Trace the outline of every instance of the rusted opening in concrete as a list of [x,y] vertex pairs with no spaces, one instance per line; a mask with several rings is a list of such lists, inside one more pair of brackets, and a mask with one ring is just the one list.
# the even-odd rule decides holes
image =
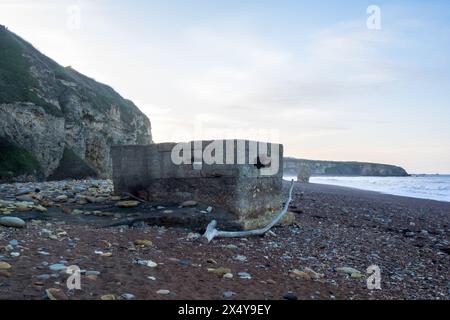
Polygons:
[[258,156],[256,160],[256,163],[253,165],[258,169],[266,168],[271,166],[271,161],[269,160],[264,161],[264,164],[261,160],[261,156]]

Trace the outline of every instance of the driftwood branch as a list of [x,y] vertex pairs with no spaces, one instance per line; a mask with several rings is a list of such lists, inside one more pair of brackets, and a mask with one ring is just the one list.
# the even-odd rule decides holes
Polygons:
[[285,204],[283,210],[276,216],[272,222],[265,227],[260,229],[245,231],[230,232],[226,231],[221,231],[216,229],[217,224],[216,220],[211,221],[206,230],[203,236],[208,240],[208,243],[212,241],[214,237],[230,238],[239,237],[258,236],[263,235],[268,232],[271,228],[279,222],[288,211],[289,205],[292,200],[292,195],[294,184],[294,180],[292,180],[288,199]]

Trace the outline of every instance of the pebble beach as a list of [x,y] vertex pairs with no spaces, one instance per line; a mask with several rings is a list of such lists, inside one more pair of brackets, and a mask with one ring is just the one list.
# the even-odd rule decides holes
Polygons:
[[[202,241],[201,230],[155,226],[142,221],[128,225],[117,223],[131,217],[144,208],[149,214],[180,210],[198,211],[207,220],[213,217],[215,208],[192,201],[182,204],[145,204],[135,199],[113,195],[112,182],[107,180],[84,180],[0,185],[0,299],[104,300],[181,299],[229,300],[236,299],[286,300],[383,299],[421,299],[448,300],[450,296],[450,260],[449,222],[450,203],[393,196],[335,186],[295,183],[294,199],[290,207],[296,218],[294,225],[275,227],[263,237],[227,239],[215,239],[209,244]],[[367,286],[367,268],[374,265],[380,268],[381,289],[369,290]],[[69,289],[66,284],[73,266],[79,267],[80,289]],[[286,181],[285,187],[286,195],[289,185]]]

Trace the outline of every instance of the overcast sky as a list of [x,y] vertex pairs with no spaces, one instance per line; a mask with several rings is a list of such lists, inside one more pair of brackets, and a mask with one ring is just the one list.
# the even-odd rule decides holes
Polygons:
[[[312,159],[369,161],[401,165],[412,173],[450,173],[450,4],[446,1],[353,1],[183,0],[145,1],[85,0],[0,0],[0,22],[62,65],[69,65],[81,72],[113,87],[123,96],[134,101],[150,118],[155,142],[221,138],[243,138],[283,142],[286,155]],[[381,29],[368,29],[367,24],[369,4],[380,7]]]

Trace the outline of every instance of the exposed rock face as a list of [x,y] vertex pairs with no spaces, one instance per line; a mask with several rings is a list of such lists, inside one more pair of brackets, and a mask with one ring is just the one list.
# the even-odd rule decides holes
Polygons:
[[112,173],[112,165],[109,153],[110,145],[133,144],[152,144],[150,121],[132,102],[124,99],[111,88],[81,74],[69,67],[65,68],[42,54],[21,38],[0,25],[0,142],[19,147],[28,150],[40,163],[42,176],[46,178],[67,178],[80,178],[84,175],[89,176],[95,174],[101,177],[110,177]]
[[349,162],[321,161],[290,158],[284,158],[284,174],[296,176],[301,172],[310,171],[311,175],[344,176],[406,176],[409,174],[402,168],[397,166],[382,164],[371,163]]

